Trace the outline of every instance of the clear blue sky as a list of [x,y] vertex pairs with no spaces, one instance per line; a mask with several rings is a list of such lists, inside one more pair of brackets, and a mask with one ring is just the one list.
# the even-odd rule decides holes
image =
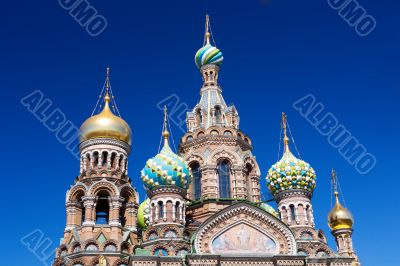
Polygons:
[[[302,157],[316,169],[318,181],[313,200],[317,227],[322,228],[329,237],[330,245],[335,246],[325,220],[331,204],[329,174],[332,166],[337,170],[347,205],[355,216],[354,245],[364,266],[399,265],[398,248],[398,221],[400,217],[397,207],[399,157],[398,152],[400,63],[399,14],[400,4],[396,1],[358,0],[377,21],[376,29],[369,36],[361,37],[325,1],[256,0],[226,1],[89,1],[107,19],[108,25],[101,35],[92,38],[59,4],[57,0],[25,1],[4,1],[1,6],[0,27],[2,121],[1,132],[3,143],[1,152],[3,204],[0,226],[3,230],[1,266],[43,265],[20,242],[21,237],[38,228],[56,244],[62,235],[65,224],[65,193],[79,172],[79,163],[44,125],[20,104],[20,99],[38,88],[78,127],[91,114],[104,80],[104,68],[111,66],[111,82],[121,114],[133,129],[132,152],[129,163],[129,172],[134,184],[145,197],[139,177],[145,161],[156,153],[159,145],[162,115],[156,104],[175,92],[187,106],[193,107],[199,99],[201,77],[193,61],[194,54],[202,44],[205,12],[210,13],[214,37],[225,58],[219,75],[226,101],[237,106],[241,119],[241,129],[251,136],[262,173],[262,185],[265,192],[265,174],[277,158],[281,111],[287,112],[291,128]],[[361,175],[292,106],[293,102],[310,92],[377,158],[377,165],[369,174]],[[174,127],[175,143],[182,133]]]

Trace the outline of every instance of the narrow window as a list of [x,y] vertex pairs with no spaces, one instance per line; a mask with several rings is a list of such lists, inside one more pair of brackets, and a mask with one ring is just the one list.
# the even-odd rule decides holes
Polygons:
[[193,180],[193,184],[194,200],[200,199],[201,195],[201,172],[199,163],[195,162],[190,166],[192,170]]
[[230,169],[229,162],[225,160],[221,162],[220,162],[217,169],[219,178],[219,186],[220,198],[230,198]]

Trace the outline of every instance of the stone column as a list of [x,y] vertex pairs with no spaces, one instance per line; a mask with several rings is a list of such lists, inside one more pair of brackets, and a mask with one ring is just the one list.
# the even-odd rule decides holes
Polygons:
[[118,170],[119,169],[120,161],[121,156],[119,155],[117,155],[115,159],[115,169]]
[[75,228],[76,226],[75,222],[76,216],[76,207],[74,203],[72,202],[70,202],[66,204],[66,226],[65,230],[69,230]]
[[84,156],[83,159],[83,170],[85,171],[89,170],[87,169],[88,167],[87,168],[88,164],[87,166],[88,162],[88,161],[86,156]]
[[111,169],[111,158],[112,152],[109,152],[107,156],[107,169]]
[[[131,202],[129,202],[125,204],[125,216],[126,220],[125,227],[130,229],[137,230],[136,224],[137,222],[137,213],[138,207],[135,203]],[[150,218],[151,221],[152,218]],[[151,215],[149,216],[151,217]]]
[[121,225],[120,220],[120,210],[122,206],[123,198],[119,196],[112,196],[110,197],[109,198],[110,211],[109,218],[109,225],[112,226],[119,226]]
[[202,186],[201,190],[202,198],[205,199],[213,198],[217,198],[219,197],[218,188],[218,179],[216,170],[216,166],[206,166],[201,168],[202,174],[201,186]]
[[166,221],[167,219],[167,203],[165,202],[163,202],[163,220]]
[[83,226],[91,226],[95,225],[95,208],[96,204],[95,203],[96,197],[94,196],[86,196],[82,198],[85,209],[85,221],[83,222]]

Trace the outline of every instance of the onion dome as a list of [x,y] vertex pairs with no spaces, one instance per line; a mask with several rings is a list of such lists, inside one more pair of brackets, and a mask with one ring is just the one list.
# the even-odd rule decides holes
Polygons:
[[146,229],[149,223],[150,209],[150,200],[148,197],[146,200],[139,205],[137,217],[138,219],[138,224],[142,229]]
[[98,114],[90,117],[81,125],[80,130],[80,142],[92,139],[101,138],[110,138],[119,140],[131,144],[131,130],[129,126],[123,119],[118,116],[114,115],[110,108],[109,104],[111,99],[108,92],[109,90],[109,69],[107,69],[106,88],[106,93],[104,99],[104,107],[102,111]]
[[164,145],[160,153],[155,156],[147,161],[145,166],[141,173],[141,178],[143,182],[147,189],[152,189],[158,186],[163,186],[174,185],[183,189],[187,189],[190,183],[192,175],[190,168],[186,163],[184,159],[175,154],[171,149],[168,141],[169,137],[169,133],[166,129],[166,109],[165,107],[164,116],[164,132],[163,130]]
[[260,208],[264,210],[277,218],[279,217],[279,215],[277,211],[271,206],[270,205],[265,203],[261,203],[260,206]]
[[211,45],[210,43],[209,22],[209,17],[210,16],[206,15],[206,26],[204,46],[198,50],[196,54],[195,55],[195,62],[198,68],[200,68],[205,65],[210,64],[221,65],[223,61],[223,57],[221,51],[217,48]]
[[204,65],[210,64],[221,65],[223,61],[223,56],[220,50],[217,48],[209,44],[206,44],[206,45],[199,49],[195,55],[195,62],[198,68],[200,68]]
[[290,152],[289,147],[289,139],[286,134],[286,116],[284,113],[282,116],[282,124],[284,131],[284,153],[281,159],[270,168],[268,172],[266,180],[268,188],[273,195],[275,195],[283,191],[298,189],[303,189],[308,191],[312,193],[316,185],[316,174],[313,168],[306,162],[297,158]]
[[336,176],[334,171],[332,171],[332,178],[334,186],[335,205],[328,215],[328,224],[331,229],[331,230],[346,229],[352,229],[354,222],[353,216],[349,210],[341,205],[339,201],[338,193],[336,184],[336,180],[335,178]]

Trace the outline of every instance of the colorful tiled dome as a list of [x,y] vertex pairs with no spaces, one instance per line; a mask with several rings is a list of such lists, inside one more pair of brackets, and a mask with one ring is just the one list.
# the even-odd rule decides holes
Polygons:
[[138,225],[143,229],[147,228],[149,222],[150,208],[150,199],[146,199],[145,201],[141,203],[138,209],[138,213],[137,215],[138,221]]
[[195,55],[195,62],[198,68],[200,68],[204,65],[210,64],[221,65],[223,61],[223,56],[220,50],[217,48],[209,44],[206,44],[206,45],[199,49]]
[[191,178],[191,172],[189,167],[184,160],[173,152],[169,146],[168,141],[169,133],[164,131],[163,135],[165,140],[164,146],[159,154],[152,158],[147,161],[145,166],[141,173],[141,178],[145,185],[147,189],[152,189],[155,187],[165,185],[174,185],[184,189],[188,188]]
[[298,159],[287,149],[284,153],[282,158],[269,169],[268,174],[266,179],[269,190],[274,195],[282,191],[293,189],[303,189],[307,190],[312,193],[316,185],[316,175],[314,169],[306,162],[302,160]]

